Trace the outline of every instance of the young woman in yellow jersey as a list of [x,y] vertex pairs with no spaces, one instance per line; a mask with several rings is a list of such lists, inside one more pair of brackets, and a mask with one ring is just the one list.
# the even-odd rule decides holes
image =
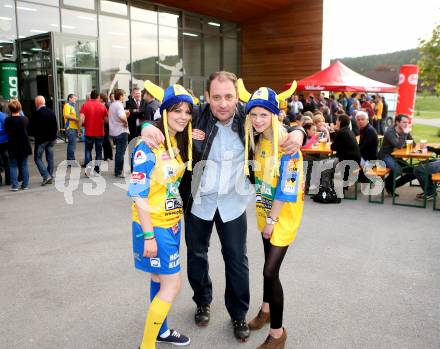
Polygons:
[[140,139],[132,154],[132,170],[129,187],[128,195],[134,199],[132,223],[133,248],[135,267],[146,272],[151,273],[150,296],[151,303],[147,315],[141,349],[156,349],[156,342],[163,342],[179,345],[186,345],[190,344],[190,339],[174,330],[168,328],[166,317],[173,301],[179,292],[181,286],[180,271],[180,259],[179,255],[182,209],[182,204],[178,188],[186,166],[191,170],[192,149],[191,134],[191,116],[193,105],[193,98],[181,85],[172,85],[165,90],[162,104],[160,108],[162,118],[157,125],[166,137],[166,143],[161,145],[156,149],[151,149]]
[[[266,340],[258,349],[281,349],[285,347],[287,333],[283,326],[283,290],[279,277],[279,271],[289,245],[293,242],[301,220],[304,202],[302,156],[300,151],[291,155],[283,154],[278,147],[278,140],[286,135],[286,131],[278,120],[279,108],[276,94],[271,88],[262,87],[253,93],[246,107],[246,129],[247,133],[246,142],[246,155],[250,146],[254,160],[257,220],[258,228],[262,234],[265,258],[264,271],[264,284],[263,303],[259,313],[249,324],[251,330],[261,329],[267,322],[271,324],[269,334]],[[244,172],[248,171],[247,160]]]

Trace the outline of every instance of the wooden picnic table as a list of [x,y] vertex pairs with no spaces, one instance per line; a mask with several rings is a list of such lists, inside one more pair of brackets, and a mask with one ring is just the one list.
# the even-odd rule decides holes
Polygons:
[[313,147],[306,149],[301,149],[302,153],[306,154],[325,155],[329,156],[334,154],[337,153],[332,150],[331,149],[331,144],[332,143],[328,142],[325,144],[325,148],[321,148],[321,146],[319,145],[315,147],[311,146]]
[[[418,145],[414,148],[412,152],[408,153],[407,154],[406,147],[404,147],[399,149],[395,149],[391,154],[393,157],[397,158],[414,159],[427,160],[434,155],[434,153],[429,151],[428,151],[424,153],[419,152],[420,148],[420,144],[416,144]],[[439,144],[428,144],[428,146],[436,147]]]

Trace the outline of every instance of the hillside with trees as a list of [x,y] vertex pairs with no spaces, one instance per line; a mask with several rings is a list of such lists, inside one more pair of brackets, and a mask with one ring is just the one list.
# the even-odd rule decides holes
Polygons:
[[398,51],[386,54],[364,56],[360,57],[353,57],[339,58],[331,60],[332,63],[337,60],[341,61],[344,64],[355,71],[361,74],[376,80],[395,85],[398,83],[400,66],[406,64],[416,64],[420,57],[420,55],[417,49],[411,49],[409,50]]

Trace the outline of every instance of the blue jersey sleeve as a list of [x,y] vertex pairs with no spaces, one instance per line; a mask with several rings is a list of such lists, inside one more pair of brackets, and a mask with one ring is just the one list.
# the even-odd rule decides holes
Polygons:
[[300,168],[299,164],[300,158],[299,153],[288,155],[286,154],[282,156],[280,163],[280,176],[277,184],[275,193],[274,200],[289,202],[296,202],[298,197],[299,186],[300,172]]
[[130,176],[130,181],[128,189],[128,196],[133,197],[139,197],[144,198],[148,197],[150,186],[150,177],[156,162],[156,159],[154,154],[148,146],[142,141],[138,146],[136,146],[132,154],[131,160],[132,164],[132,172]]

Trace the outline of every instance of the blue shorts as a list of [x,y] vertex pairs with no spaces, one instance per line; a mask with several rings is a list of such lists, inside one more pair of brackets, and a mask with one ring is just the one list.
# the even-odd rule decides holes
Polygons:
[[142,233],[142,229],[141,225],[135,222],[132,222],[133,251],[135,267],[136,268],[145,272],[156,274],[174,274],[180,272],[180,258],[179,254],[180,246],[181,226],[181,222],[170,228],[153,227],[158,249],[157,256],[153,258],[147,258],[143,256],[144,246],[144,236],[136,237],[136,235]]

